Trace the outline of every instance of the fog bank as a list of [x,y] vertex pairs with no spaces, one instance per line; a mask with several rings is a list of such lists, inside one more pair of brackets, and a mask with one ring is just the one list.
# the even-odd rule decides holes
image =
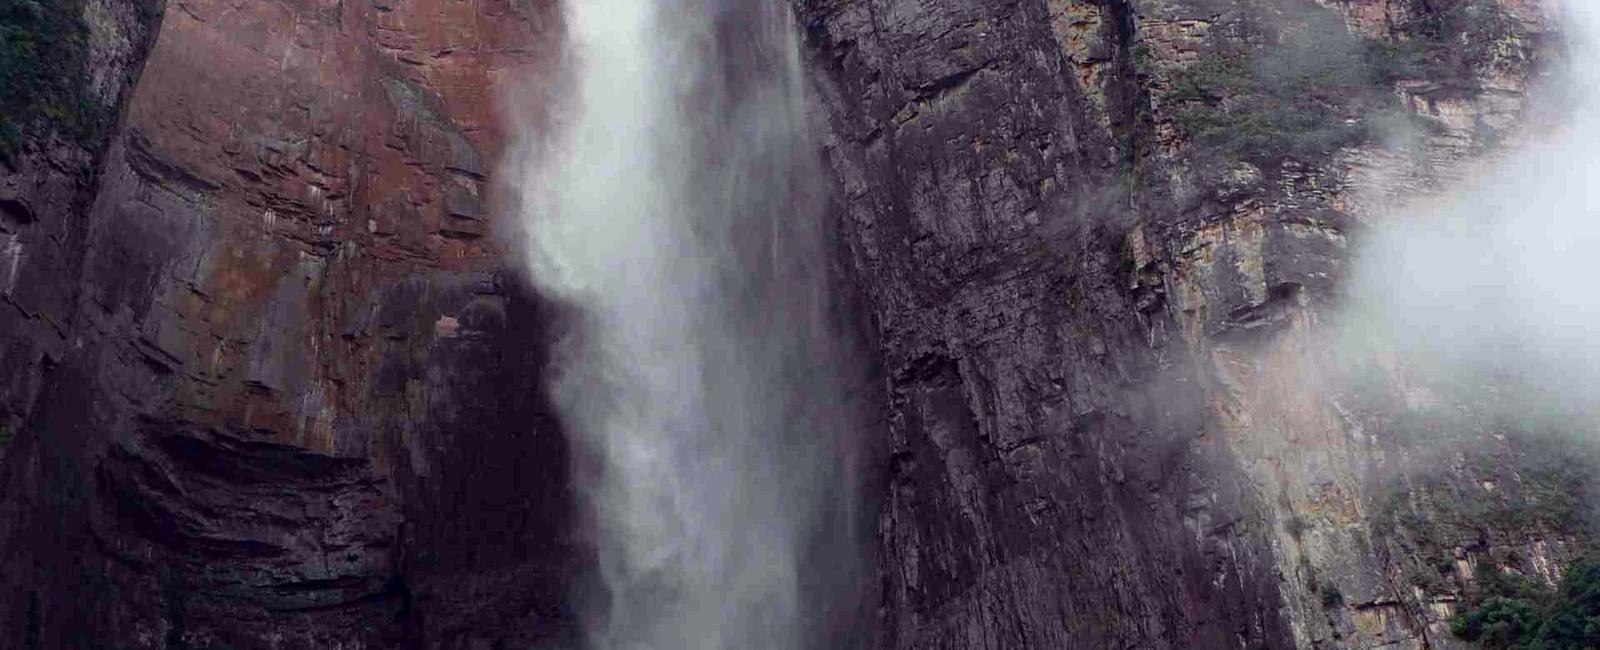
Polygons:
[[1444,195],[1397,208],[1365,233],[1356,255],[1343,322],[1347,345],[1377,345],[1396,354],[1408,372],[1434,385],[1499,386],[1528,398],[1551,401],[1526,408],[1585,407],[1600,385],[1600,271],[1595,265],[1600,253],[1600,67],[1593,63],[1600,59],[1600,3],[1570,2],[1559,9],[1560,28],[1568,42],[1567,60],[1534,99],[1560,109],[1539,111],[1558,118],[1558,124],[1537,127],[1526,143],[1488,164]]

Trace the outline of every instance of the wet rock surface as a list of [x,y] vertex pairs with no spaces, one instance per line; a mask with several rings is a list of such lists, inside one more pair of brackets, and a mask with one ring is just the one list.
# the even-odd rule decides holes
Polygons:
[[[1132,98],[1081,87],[1051,23],[1064,19],[1042,3],[817,3],[804,5],[813,65],[829,114],[828,160],[838,175],[842,229],[878,323],[888,381],[889,488],[880,522],[883,591],[878,645],[892,647],[1229,647],[1243,643],[1287,645],[1289,636],[1277,609],[1272,551],[1254,512],[1260,507],[1209,414],[1200,374],[1161,303],[1144,304],[1130,292],[1118,240],[1132,217],[1127,201],[1108,192],[1120,164],[1110,124],[1128,123],[1116,106]],[[1083,5],[1101,18],[1081,38],[1109,87],[1133,87],[1124,49],[1131,7]]]
[[563,605],[574,563],[566,449],[540,390],[550,316],[488,235],[489,173],[504,143],[490,85],[507,75],[537,75],[559,35],[553,4],[518,2],[216,2],[169,2],[159,23],[116,23],[106,43],[146,43],[148,58],[118,54],[125,84],[143,67],[108,141],[84,145],[70,176],[49,148],[14,163],[3,187],[5,284],[0,340],[7,367],[0,422],[10,441],[0,471],[6,569],[0,576],[0,633],[7,647],[519,647],[567,634]]
[[[1481,486],[1507,480],[1518,451],[1482,419],[1452,435],[1410,436],[1396,420],[1409,407],[1356,402],[1334,378],[1343,363],[1328,336],[1355,235],[1396,201],[1440,191],[1514,134],[1527,108],[1529,78],[1547,26],[1533,3],[1159,1],[859,2],[818,0],[798,3],[825,133],[824,154],[834,173],[842,254],[853,264],[881,342],[888,446],[879,528],[878,647],[1454,647],[1446,624],[1472,573],[1444,568],[1443,556],[1531,575],[1572,552],[1575,531],[1543,522],[1457,524],[1468,502],[1496,502]],[[1402,148],[1380,138],[1303,152],[1294,133],[1272,132],[1273,108],[1227,91],[1249,89],[1265,64],[1232,61],[1288,56],[1331,24],[1351,65],[1384,66],[1394,42],[1483,42],[1486,49],[1462,53],[1421,50],[1428,65],[1376,81],[1329,70],[1427,126]],[[1195,115],[1263,129],[1262,141],[1284,147],[1218,156],[1189,140]],[[1351,133],[1374,132],[1379,113],[1342,116]],[[1483,471],[1457,459],[1441,470],[1418,470],[1444,457],[1492,457]],[[1396,498],[1411,519],[1410,528],[1393,524]],[[1470,10],[1483,19],[1455,24],[1453,12]],[[1339,116],[1338,98],[1316,109]],[[1255,123],[1230,117],[1264,110]]]
[[[1460,513],[1528,509],[1536,482],[1517,443],[1484,426],[1467,427],[1489,464],[1405,432],[1405,396],[1363,401],[1314,381],[1339,364],[1323,336],[1355,236],[1394,199],[1438,191],[1517,132],[1544,29],[1533,2],[1499,0],[1516,17],[1486,64],[1393,80],[1395,101],[1435,124],[1409,151],[1364,141],[1309,157],[1195,158],[1173,89],[1191,67],[1222,50],[1292,41],[1290,0],[797,0],[822,155],[830,175],[841,285],[875,348],[877,425],[861,435],[877,458],[867,482],[876,511],[864,644],[882,648],[1121,648],[1454,647],[1443,621],[1482,571],[1513,570],[1547,580],[1583,540],[1575,529],[1546,516],[1472,520]],[[510,110],[543,105],[561,39],[557,3],[525,0],[169,1],[162,13],[89,0],[95,97],[121,117],[99,141],[37,140],[0,168],[0,546],[0,647],[504,648],[568,645],[586,550],[569,485],[572,461],[542,389],[558,314],[530,290],[494,233],[515,215],[497,190]],[[1451,2],[1359,0],[1328,5],[1358,38],[1395,39]],[[508,106],[508,86],[533,88]]]

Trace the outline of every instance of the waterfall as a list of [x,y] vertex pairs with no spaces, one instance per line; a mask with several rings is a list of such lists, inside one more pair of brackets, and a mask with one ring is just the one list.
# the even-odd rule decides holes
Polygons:
[[566,333],[558,343],[553,398],[580,452],[577,479],[595,539],[602,594],[585,616],[586,641],[595,648],[644,649],[794,648],[812,645],[817,576],[849,571],[849,509],[841,380],[844,361],[830,327],[821,190],[813,145],[808,142],[796,31],[787,5],[773,0],[567,0],[567,90],[523,180],[530,271],[543,292],[570,308]]

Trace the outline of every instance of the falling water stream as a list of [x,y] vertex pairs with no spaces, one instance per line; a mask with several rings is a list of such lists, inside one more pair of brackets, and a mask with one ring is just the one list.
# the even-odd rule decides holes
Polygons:
[[585,615],[586,643],[597,648],[672,650],[807,647],[818,576],[846,570],[849,532],[833,527],[850,519],[842,447],[841,357],[829,327],[824,239],[813,147],[808,143],[795,29],[785,3],[750,0],[571,0],[566,4],[568,89],[525,181],[530,265],[542,290],[570,307],[571,323],[559,344],[554,399],[581,452],[578,479],[596,539],[601,596]]
[[[529,265],[542,291],[568,307],[551,393],[580,452],[577,475],[596,544],[598,594],[583,612],[586,644],[602,650],[786,649],[818,646],[816,606],[853,566],[844,367],[830,322],[821,192],[807,131],[796,32],[786,5],[776,0],[569,0],[566,6],[568,86],[536,148],[524,184]],[[1600,2],[1567,2],[1576,38],[1567,91],[1577,110],[1566,135],[1511,154],[1490,174],[1424,218],[1384,227],[1372,239],[1354,280],[1363,320],[1441,348],[1450,359],[1493,354],[1494,341],[1534,342],[1511,354],[1557,382],[1590,387],[1600,380],[1600,304],[1588,258],[1600,249],[1600,145],[1600,74],[1590,62],[1600,25]]]

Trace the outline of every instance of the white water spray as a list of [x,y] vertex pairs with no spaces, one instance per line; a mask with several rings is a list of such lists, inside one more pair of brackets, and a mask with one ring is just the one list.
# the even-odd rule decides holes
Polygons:
[[1537,97],[1560,105],[1558,126],[1494,162],[1459,189],[1430,205],[1414,206],[1376,229],[1362,250],[1353,285],[1358,328],[1395,343],[1417,370],[1430,379],[1490,386],[1509,379],[1553,402],[1518,405],[1518,410],[1535,411],[1559,403],[1587,409],[1600,383],[1600,295],[1594,259],[1600,254],[1600,65],[1600,1],[1569,0],[1556,8],[1568,47],[1566,63]]
[[777,1],[569,0],[566,10],[570,88],[524,182],[531,272],[543,291],[571,307],[572,324],[559,346],[554,398],[581,453],[578,478],[595,532],[603,594],[584,623],[592,647],[654,650],[781,649],[815,645],[812,593],[850,569],[849,491],[845,482],[840,362],[828,320],[821,199],[805,127],[798,47],[788,7]]

